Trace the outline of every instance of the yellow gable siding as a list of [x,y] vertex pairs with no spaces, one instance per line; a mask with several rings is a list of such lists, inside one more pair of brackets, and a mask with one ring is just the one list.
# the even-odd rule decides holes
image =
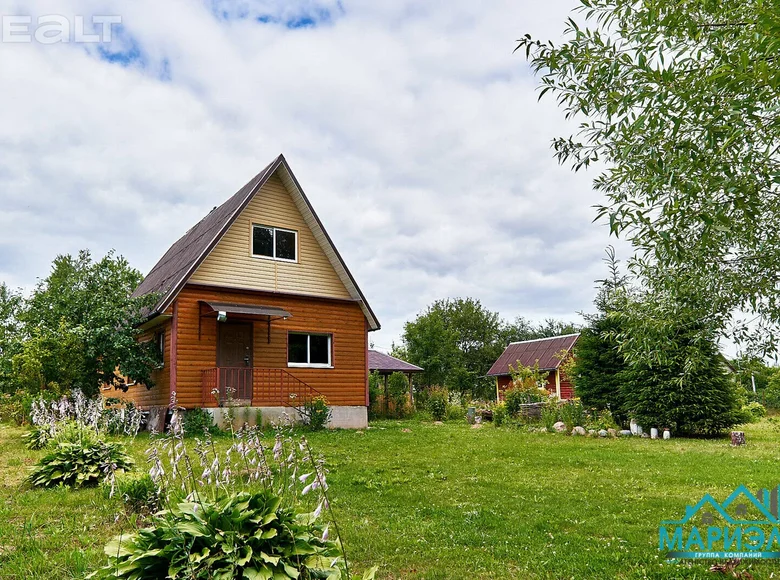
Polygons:
[[[192,276],[188,282],[259,290],[294,293],[339,298],[351,298],[349,294],[316,240],[280,179],[275,174],[265,184],[210,254]],[[298,232],[298,263],[293,263],[259,258],[251,256],[251,227],[252,223],[295,230]]]

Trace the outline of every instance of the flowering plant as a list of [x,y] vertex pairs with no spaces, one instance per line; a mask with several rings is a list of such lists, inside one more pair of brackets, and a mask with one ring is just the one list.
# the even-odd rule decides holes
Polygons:
[[[221,452],[207,433],[204,439],[195,439],[194,452],[187,448],[182,416],[173,393],[171,403],[170,432],[156,440],[147,453],[151,477],[156,484],[163,510],[153,516],[150,527],[118,538],[105,547],[109,562],[90,577],[105,579],[132,578],[249,578],[253,579],[290,578],[349,578],[348,564],[328,499],[327,471],[322,458],[314,456],[305,437],[295,438],[289,426],[278,426],[271,442],[255,427],[233,432],[232,444]],[[363,577],[373,579],[374,569]]]

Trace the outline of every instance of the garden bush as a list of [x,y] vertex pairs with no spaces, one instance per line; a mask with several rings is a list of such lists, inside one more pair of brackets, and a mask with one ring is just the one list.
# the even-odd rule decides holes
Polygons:
[[[314,456],[305,437],[294,438],[291,427],[278,427],[271,447],[265,446],[263,432],[254,427],[231,433],[233,444],[222,452],[211,444],[208,433],[205,441],[196,441],[193,458],[185,444],[181,413],[177,408],[172,415],[169,432],[154,440],[147,456],[151,466],[150,475],[163,509],[153,515],[147,528],[121,535],[105,547],[108,563],[92,574],[91,578],[149,580],[161,578],[222,579],[244,578],[265,580],[290,578],[302,580],[350,578],[348,566],[327,496],[326,468],[323,458]],[[126,485],[119,477],[111,493],[126,493],[140,502],[147,498],[151,488],[145,479]],[[372,579],[377,569],[372,569],[363,578]],[[337,534],[330,534],[331,525]]]
[[128,512],[142,514],[151,514],[156,512],[161,508],[160,497],[156,484],[149,474],[145,473],[140,477],[135,477],[129,474],[121,474],[112,481],[103,482],[104,495],[108,497],[116,495],[122,498]]
[[430,413],[434,421],[442,421],[446,419],[447,409],[449,402],[448,394],[447,390],[439,387],[435,387],[429,390],[427,405],[427,409]]
[[207,411],[201,408],[197,408],[188,410],[183,413],[183,428],[185,433],[192,436],[201,436],[207,432],[213,435],[217,434],[219,430],[214,423],[212,415]]
[[106,546],[105,551],[111,561],[91,577],[102,579],[171,578],[182,576],[190,579],[235,578],[257,579],[338,578],[341,572],[333,563],[342,555],[339,545],[329,538],[323,525],[315,523],[316,517],[310,513],[299,513],[294,509],[281,507],[281,499],[268,489],[254,492],[239,492],[217,500],[204,499],[181,502],[171,506],[164,515],[155,517],[153,526],[116,540]]
[[499,402],[493,409],[493,422],[495,426],[500,427],[505,424],[508,417],[507,407],[505,402]]
[[309,415],[308,417],[307,424],[308,428],[312,430],[321,430],[326,428],[331,418],[331,411],[325,396],[316,396],[305,406]]
[[587,417],[585,427],[589,429],[602,430],[613,429],[617,429],[618,425],[611,412],[609,409],[604,409],[600,411],[592,409]]
[[28,479],[32,485],[40,487],[50,487],[60,485],[78,487],[97,484],[101,480],[112,476],[114,472],[132,469],[134,460],[124,452],[124,446],[118,443],[87,438],[79,442],[59,442],[53,451],[44,457],[34,468]]
[[753,417],[757,421],[766,416],[767,412],[765,406],[758,402],[751,402],[746,405],[742,408],[749,412]]
[[576,426],[584,426],[586,419],[584,408],[579,400],[575,399],[564,401],[559,405],[559,413],[560,419],[565,425],[568,432],[570,432]]
[[541,421],[546,431],[551,432],[553,431],[554,425],[559,419],[559,414],[558,405],[556,400],[548,400],[542,409],[541,414]]
[[449,420],[456,421],[465,419],[465,411],[461,405],[452,404],[447,406],[446,416],[446,420],[451,421]]

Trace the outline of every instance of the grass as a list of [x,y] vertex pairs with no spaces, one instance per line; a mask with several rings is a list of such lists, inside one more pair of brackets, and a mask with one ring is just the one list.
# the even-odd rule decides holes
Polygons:
[[[464,423],[433,424],[413,421],[382,421],[363,432],[341,431],[308,435],[313,447],[327,456],[332,499],[351,561],[359,571],[378,563],[381,578],[441,579],[446,578],[714,578],[706,563],[668,563],[658,548],[658,522],[676,517],[708,492],[721,501],[741,483],[752,489],[776,487],[780,479],[780,435],[769,421],[746,427],[748,446],[733,449],[726,440],[588,439],[485,427],[474,430]],[[102,545],[128,525],[114,519],[121,508],[118,500],[106,500],[99,489],[68,490],[33,490],[21,485],[28,469],[43,453],[27,451],[20,442],[21,429],[0,425],[0,579],[78,578],[102,562]],[[778,566],[770,562],[744,563],[757,580],[777,575]],[[141,467],[147,440],[141,436],[130,447]]]

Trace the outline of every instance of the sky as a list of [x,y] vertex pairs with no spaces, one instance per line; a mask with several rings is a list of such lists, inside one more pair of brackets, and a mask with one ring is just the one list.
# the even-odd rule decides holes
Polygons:
[[[70,26],[70,43],[10,42],[8,21],[0,43],[0,281],[27,290],[48,273],[53,257],[87,248],[97,257],[113,249],[146,274],[172,243],[216,205],[223,202],[280,153],[284,154],[384,328],[370,336],[376,347],[386,349],[399,340],[404,325],[437,298],[474,297],[504,318],[580,320],[578,312],[592,310],[596,279],[605,276],[604,247],[617,243],[603,223],[592,223],[601,197],[590,187],[596,172],[575,173],[555,161],[550,140],[576,131],[550,97],[538,102],[538,85],[522,53],[512,53],[520,35],[559,40],[575,0],[517,1],[291,0],[0,1],[0,15],[31,16],[33,34],[40,16],[57,15]],[[94,15],[122,18],[99,43],[76,42],[77,19],[84,18],[86,33],[103,31]]]

